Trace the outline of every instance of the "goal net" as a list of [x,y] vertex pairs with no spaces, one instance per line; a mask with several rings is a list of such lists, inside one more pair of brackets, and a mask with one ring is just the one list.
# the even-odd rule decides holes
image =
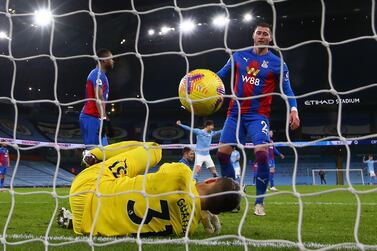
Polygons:
[[[347,170],[341,169],[313,169],[312,172],[313,185],[326,184],[336,185],[340,185],[347,184],[347,180],[345,179],[346,175],[345,177],[346,172],[349,172],[350,179],[352,184],[360,184],[364,185],[364,177],[363,170],[361,169],[351,169]],[[322,177],[323,177],[321,182],[321,177],[320,172],[323,172]]]
[[[365,33],[356,28],[349,34],[347,29],[338,32],[334,28],[337,22],[347,23],[347,17],[339,17],[338,8],[344,3],[327,0],[310,1],[316,8],[315,14],[308,10],[307,1],[282,0],[240,1],[236,0],[200,1],[119,1],[113,9],[111,1],[90,0],[61,2],[49,0],[31,4],[14,0],[0,1],[0,45],[1,73],[6,80],[1,90],[0,102],[10,108],[3,113],[11,117],[11,133],[1,127],[0,133],[14,156],[12,173],[8,174],[9,184],[0,195],[0,213],[4,213],[0,219],[0,242],[4,250],[24,248],[52,250],[58,249],[69,250],[73,249],[110,250],[114,247],[144,250],[197,250],[201,249],[244,250],[279,248],[286,250],[342,250],[346,249],[377,250],[374,227],[361,228],[374,220],[375,200],[371,199],[377,192],[376,187],[360,188],[354,184],[364,184],[362,170],[350,168],[351,151],[357,147],[348,142],[363,142],[377,137],[375,129],[353,133],[342,125],[347,115],[345,104],[359,102],[351,95],[357,93],[375,93],[376,79],[351,79],[352,64],[363,64],[363,57],[350,64],[347,55],[336,59],[334,51],[349,45],[360,41],[359,48],[364,48],[364,42],[376,45],[376,0],[364,1],[362,7],[348,3],[344,9],[362,16],[362,24],[356,27],[369,27]],[[146,180],[138,193],[146,203],[145,214],[136,218],[140,226],[133,236],[97,237],[92,231],[86,236],[77,236],[72,231],[56,227],[56,217],[61,206],[68,207],[69,190],[59,190],[57,183],[62,160],[73,156],[86,147],[78,142],[71,142],[62,136],[65,115],[89,100],[81,93],[72,93],[75,85],[83,85],[89,68],[85,72],[77,65],[100,62],[95,50],[104,47],[112,48],[114,58],[119,61],[110,80],[119,84],[110,87],[110,93],[116,97],[104,103],[123,112],[121,123],[129,119],[142,120],[132,124],[119,140],[138,136],[148,151],[148,166],[151,160],[151,147],[144,142],[153,141],[154,129],[174,123],[182,113],[179,107],[178,80],[194,68],[210,68],[216,72],[229,59],[234,67],[233,52],[252,48],[252,27],[258,21],[272,22],[273,40],[269,48],[296,72],[292,87],[299,104],[299,108],[332,105],[332,113],[336,114],[334,126],[328,129],[324,116],[317,116],[322,125],[307,126],[305,130],[327,132],[299,142],[295,141],[289,126],[289,97],[283,92],[283,81],[280,77],[275,91],[255,97],[237,98],[234,91],[236,77],[232,66],[230,78],[224,81],[226,88],[225,99],[234,101],[237,105],[246,100],[252,102],[261,97],[272,96],[280,102],[272,120],[279,116],[285,122],[278,124],[282,140],[272,144],[286,147],[292,158],[290,180],[292,185],[282,188],[280,192],[265,194],[268,215],[262,218],[252,217],[256,195],[252,188],[235,192],[242,196],[241,213],[220,215],[222,233],[209,235],[198,225],[198,233],[156,238],[142,238],[141,226],[151,220],[150,213],[162,217],[165,209],[149,210],[149,200],[155,196],[146,192]],[[345,186],[329,188],[325,190],[298,186],[299,154],[307,148],[316,145],[327,147],[325,143],[335,141],[344,151],[345,169],[341,170]],[[56,160],[51,189],[20,189],[15,187],[23,155],[35,157],[36,151],[43,150],[42,155],[54,152]],[[311,214],[324,211],[330,213],[334,211],[348,213],[345,217],[336,218],[337,229],[327,226],[323,241],[317,238],[320,231]],[[249,160],[254,160],[252,153],[255,147],[251,144],[244,145],[237,139],[241,157],[242,172],[240,182],[241,188],[249,178]],[[174,147],[162,143],[163,151],[181,149],[185,146],[195,146],[194,134],[191,130],[188,142],[171,139]],[[34,108],[48,106],[36,115],[38,127],[28,131],[25,118]],[[333,74],[348,75],[345,81],[358,82],[359,86],[345,89],[333,80]],[[298,50],[310,44],[325,53],[325,57],[315,60],[309,49]],[[43,131],[49,123],[38,123],[48,109],[54,117],[54,125]],[[31,49],[25,38],[34,39],[42,34],[44,39]],[[188,117],[192,128],[202,120],[192,113]],[[336,231],[344,228],[344,235],[336,239],[327,239]],[[195,205],[185,225],[189,231],[194,217]],[[334,180],[336,171],[326,170],[326,180]],[[33,74],[45,77],[36,78],[37,85],[32,87],[29,78]],[[311,61],[309,77],[299,74]],[[188,195],[191,199],[206,197],[195,195],[191,183]],[[97,198],[107,197],[98,192],[98,178],[93,195]],[[49,136],[47,141],[32,136],[42,132]],[[166,75],[174,75],[176,83],[172,88]],[[319,184],[317,169],[313,171],[313,184]],[[162,107],[168,111],[162,115],[154,115],[156,110]],[[307,22],[315,34],[300,27]],[[204,28],[190,37],[184,32]],[[305,113],[300,113],[303,125],[309,121]],[[281,42],[282,34],[288,34],[290,42]],[[42,13],[32,8],[41,4],[45,9]],[[343,34],[339,39],[328,39],[335,33]],[[327,199],[331,202],[317,203],[316,198]],[[363,67],[376,67],[369,60]],[[343,204],[342,197],[336,197],[339,192],[348,200]],[[363,55],[376,55],[372,51],[363,51]],[[294,91],[300,86],[306,86],[302,92]],[[93,221],[97,222],[99,211],[95,212]],[[303,34],[304,40],[298,40],[296,34]],[[321,206],[340,206],[333,210]],[[76,30],[67,38],[67,30]],[[86,49],[75,50],[78,44]],[[305,134],[304,128],[295,137]],[[191,106],[197,101],[187,100]],[[127,191],[113,196],[127,195]],[[350,206],[352,212],[341,207]],[[125,29],[130,26],[134,27],[132,31]],[[236,129],[241,127],[239,118]],[[292,29],[284,29],[293,23]],[[219,148],[216,143],[211,150]],[[283,74],[283,63],[279,70]],[[98,209],[102,202],[98,198]],[[201,17],[194,20],[196,13]],[[46,88],[48,94],[42,95]],[[100,132],[104,129],[101,122]],[[105,112],[101,106],[101,115]],[[101,104],[98,99],[91,99]],[[223,108],[222,117],[226,116]]]

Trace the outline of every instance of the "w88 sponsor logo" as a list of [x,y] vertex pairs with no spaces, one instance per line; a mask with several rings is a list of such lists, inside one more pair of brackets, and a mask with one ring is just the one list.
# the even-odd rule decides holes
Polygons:
[[253,76],[246,76],[242,75],[243,84],[244,83],[246,83],[252,85],[259,86],[260,82],[260,79]]

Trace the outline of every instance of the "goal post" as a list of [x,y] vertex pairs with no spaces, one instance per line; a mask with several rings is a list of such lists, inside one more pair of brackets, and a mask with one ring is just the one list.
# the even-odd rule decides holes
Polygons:
[[[335,178],[335,184],[337,184],[336,179],[336,174],[339,172],[347,173],[345,172],[349,171],[350,173],[350,179],[352,184],[360,184],[365,185],[364,180],[364,174],[363,169],[317,169],[312,169],[312,185],[319,185],[320,183],[319,172],[322,170],[326,173],[324,177],[327,177],[326,181],[333,181]],[[315,181],[319,178],[319,182]],[[344,178],[344,179],[347,183],[347,179]],[[351,184],[346,184],[349,185]]]

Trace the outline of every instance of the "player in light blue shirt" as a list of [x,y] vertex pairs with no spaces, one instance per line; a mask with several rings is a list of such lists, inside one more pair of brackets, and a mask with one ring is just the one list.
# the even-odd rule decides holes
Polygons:
[[234,168],[236,181],[239,183],[240,181],[241,170],[239,160],[240,162],[240,154],[238,150],[233,146],[233,150],[230,158]]
[[210,154],[209,150],[212,142],[212,138],[217,135],[221,134],[222,130],[214,131],[214,125],[213,121],[209,120],[205,121],[203,129],[193,128],[182,124],[180,120],[177,120],[177,125],[188,131],[192,130],[196,137],[195,161],[194,166],[193,178],[197,181],[203,163],[205,164],[207,169],[209,169],[213,177],[217,177],[217,173],[216,168]]
[[374,168],[374,164],[375,162],[376,164],[377,160],[373,160],[373,157],[370,153],[368,156],[368,160],[365,159],[365,155],[363,158],[363,163],[367,164],[367,167],[369,175],[369,181],[370,185],[373,185],[375,183],[376,177],[375,171]]

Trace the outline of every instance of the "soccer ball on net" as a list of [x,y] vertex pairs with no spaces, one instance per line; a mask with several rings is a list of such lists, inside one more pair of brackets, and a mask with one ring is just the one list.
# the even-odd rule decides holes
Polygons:
[[197,69],[188,73],[181,79],[178,90],[180,101],[184,109],[188,111],[192,112],[189,101],[190,99],[192,102],[192,106],[194,115],[201,116],[206,116],[210,115],[214,113],[220,109],[223,103],[225,90],[223,82],[217,74],[209,70],[205,69]]

